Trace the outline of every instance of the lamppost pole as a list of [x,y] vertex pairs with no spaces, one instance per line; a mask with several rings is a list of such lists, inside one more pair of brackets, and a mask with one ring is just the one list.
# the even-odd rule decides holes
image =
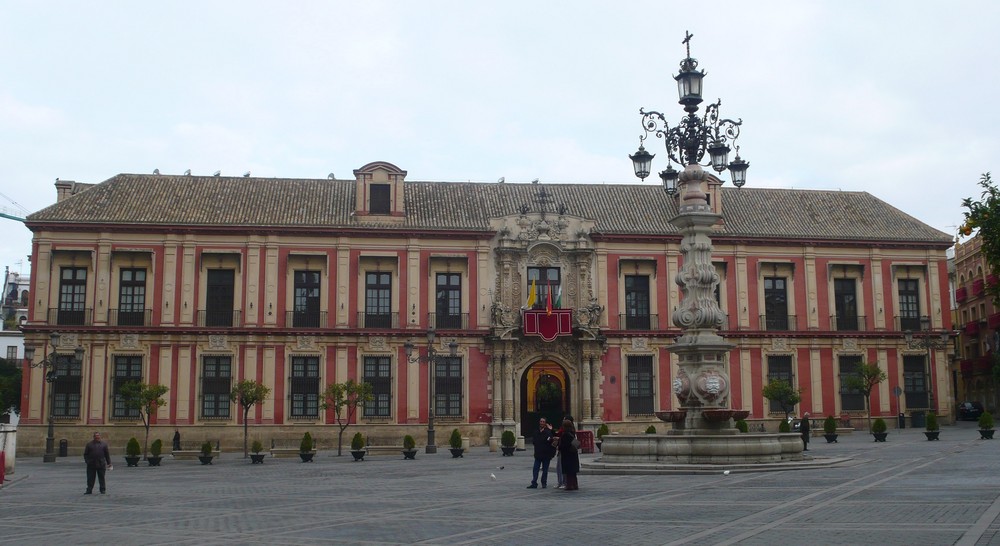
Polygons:
[[936,411],[934,391],[934,383],[932,373],[933,370],[931,365],[932,351],[947,348],[951,335],[947,330],[936,335],[930,331],[930,317],[921,317],[921,330],[919,335],[915,335],[913,331],[909,330],[905,331],[905,339],[908,345],[912,349],[920,348],[926,350],[927,356],[925,370],[927,379],[928,407],[929,411]]
[[[427,356],[422,357],[414,353],[415,345],[409,341],[404,344],[405,353],[409,362],[414,363],[425,361],[428,365],[428,417],[427,442],[424,453],[431,454],[436,453],[434,421],[435,413],[435,369],[439,356],[435,348],[436,333],[432,326],[427,333]],[[453,341],[448,344],[450,356],[456,356],[458,344]]]
[[[61,337],[60,333],[52,332],[50,336],[52,352],[45,355],[43,359],[36,363],[32,363],[35,352],[35,346],[26,346],[24,354],[31,368],[43,368],[45,382],[48,383],[48,421],[45,452],[42,462],[51,463],[56,461],[56,455],[54,447],[54,399],[53,386],[59,377],[56,368],[56,360],[58,356],[55,351],[59,344]],[[83,358],[83,347],[77,347],[74,352],[75,361],[80,362]]]

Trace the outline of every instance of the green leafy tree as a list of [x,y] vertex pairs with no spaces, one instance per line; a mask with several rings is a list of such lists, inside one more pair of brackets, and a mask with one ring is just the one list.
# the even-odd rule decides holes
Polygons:
[[872,430],[872,426],[870,400],[872,389],[879,384],[887,379],[887,373],[880,369],[877,363],[864,363],[859,365],[853,374],[845,379],[845,385],[847,388],[859,391],[864,397],[869,430]]
[[148,439],[151,420],[151,415],[160,407],[166,405],[165,395],[169,390],[168,386],[131,381],[123,384],[119,391],[125,406],[130,409],[138,410],[145,430],[145,436],[143,446],[143,459],[147,459],[148,447]]
[[338,456],[342,456],[342,441],[343,433],[353,420],[359,407],[363,407],[374,398],[372,385],[364,382],[355,382],[352,378],[342,383],[334,383],[328,384],[323,394],[324,401],[322,405],[323,409],[332,409],[339,429],[338,436]]
[[10,412],[14,414],[20,414],[20,405],[22,390],[22,369],[16,362],[12,362],[4,359],[0,359],[0,415]]
[[785,421],[787,422],[790,414],[801,400],[803,389],[794,387],[787,381],[782,379],[773,379],[761,389],[763,397],[778,404],[781,409],[785,414]]
[[259,381],[253,380],[241,380],[233,388],[230,394],[230,398],[231,402],[236,403],[242,407],[243,411],[244,433],[244,458],[248,457],[248,416],[250,411],[253,406],[262,403],[268,399],[271,389]]
[[[983,190],[978,201],[968,197],[962,201],[964,212],[964,223],[959,229],[960,235],[969,236],[974,232],[981,239],[981,250],[985,260],[993,272],[1000,273],[1000,191],[991,179],[991,175],[988,171],[981,176],[979,183]],[[1000,304],[1000,285],[986,287],[996,303]]]

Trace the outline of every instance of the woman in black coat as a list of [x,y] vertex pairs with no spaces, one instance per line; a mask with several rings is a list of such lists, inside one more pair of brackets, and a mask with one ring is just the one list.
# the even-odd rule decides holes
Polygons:
[[572,421],[564,420],[562,424],[562,432],[559,442],[559,449],[561,457],[562,469],[566,479],[566,485],[565,489],[568,491],[578,489],[577,477],[580,467],[579,455],[577,448],[573,446],[573,441],[576,437],[575,429]]

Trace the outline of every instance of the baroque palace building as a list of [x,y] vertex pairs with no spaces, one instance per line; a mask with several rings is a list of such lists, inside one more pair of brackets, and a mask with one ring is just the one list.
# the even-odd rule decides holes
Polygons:
[[[404,181],[407,173],[390,163],[374,162],[354,171],[354,181],[121,174],[96,185],[57,180],[58,202],[28,217],[33,238],[30,315],[23,327],[26,343],[36,348],[33,367],[26,366],[19,445],[22,452],[41,453],[50,411],[59,437],[76,450],[97,428],[117,447],[141,430],[138,417],[122,405],[117,389],[130,379],[166,385],[168,402],[154,413],[152,436],[167,440],[178,428],[187,447],[207,439],[232,448],[242,444],[242,414],[227,396],[234,382],[254,378],[271,387],[271,399],[249,414],[254,437],[287,442],[310,430],[323,448],[335,443],[334,415],[321,407],[324,386],[351,378],[373,384],[375,398],[351,425],[378,445],[399,445],[405,433],[421,440],[432,408],[440,445],[454,427],[480,446],[508,430],[530,435],[539,418],[572,414],[586,430],[607,423],[613,432],[642,432],[650,423],[666,429],[653,413],[677,407],[672,387],[677,369],[667,349],[680,332],[670,319],[678,300],[679,234],[667,221],[678,212],[677,200],[653,185],[456,183]],[[933,404],[946,416],[952,399],[946,350],[913,349],[904,339],[905,330],[951,331],[946,252],[953,239],[866,193],[723,187],[711,176],[705,190],[715,211],[725,215],[713,237],[718,300],[729,321],[721,334],[738,345],[729,355],[733,408],[750,410],[750,421],[774,431],[782,413],[760,395],[769,378],[785,378],[805,391],[797,411],[864,420],[864,398],[842,387],[842,378],[863,362],[877,362],[889,375],[872,395],[873,415],[924,412]],[[47,384],[42,359],[55,366],[55,380]],[[61,334],[55,348],[48,342],[52,332]]]

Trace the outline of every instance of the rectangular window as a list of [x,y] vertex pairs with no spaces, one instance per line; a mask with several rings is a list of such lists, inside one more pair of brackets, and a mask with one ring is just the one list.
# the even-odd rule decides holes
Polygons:
[[462,328],[461,274],[457,273],[436,273],[436,288],[435,327],[440,328]]
[[865,408],[864,396],[860,390],[847,387],[848,378],[855,377],[862,362],[862,356],[851,356],[845,355],[839,357],[841,410],[846,411],[863,411]]
[[634,416],[652,415],[654,411],[653,364],[653,355],[629,355],[628,360],[628,414]]
[[390,272],[371,271],[366,273],[365,294],[365,316],[364,327],[371,328],[393,328],[391,306],[392,289],[391,284],[392,277]]
[[856,292],[856,283],[854,278],[849,279],[834,279],[834,294],[836,318],[836,322],[835,326],[838,331],[854,331],[859,330],[859,322]]
[[85,325],[87,268],[79,267],[61,267],[60,272],[59,303],[58,312],[58,325]]
[[52,412],[55,417],[79,417],[81,406],[82,362],[75,360],[74,355],[60,355],[55,358],[54,371],[56,375],[55,381],[51,384],[53,396],[53,407]]
[[788,330],[789,326],[787,301],[786,280],[784,277],[764,277],[764,284],[765,310],[765,330]]
[[391,185],[387,184],[369,184],[370,194],[369,212],[373,214],[389,214],[391,211]]
[[145,313],[146,273],[146,269],[136,268],[124,268],[120,270],[119,295],[119,306],[117,320],[118,326],[143,326]]
[[6,359],[9,361],[14,361],[18,359],[18,346],[7,346],[7,354]]
[[294,275],[293,327],[321,327],[320,313],[321,271],[305,270],[295,270]]
[[318,417],[319,413],[319,357],[292,357],[291,362],[292,372],[290,380],[291,412],[291,417]]
[[202,417],[206,419],[230,419],[230,398],[232,370],[231,356],[204,356],[203,361],[202,390]]
[[391,396],[392,392],[391,375],[391,361],[389,356],[365,356],[364,361],[364,381],[372,385],[373,389],[373,400],[364,407],[364,417],[389,417],[391,413]]
[[550,291],[552,292],[552,308],[558,308],[559,304],[557,303],[559,299],[561,282],[560,269],[556,267],[527,267],[527,292],[529,295],[534,284],[536,297],[532,309],[546,309],[548,304],[548,299]]
[[649,275],[625,275],[625,307],[626,315],[625,328],[636,330],[651,330]]
[[904,390],[906,405],[907,409],[918,408],[928,408],[927,376],[925,372],[926,368],[926,356],[914,356],[904,356],[903,362],[904,382]]
[[207,274],[207,285],[205,326],[232,327],[234,315],[234,297],[235,269],[208,269]]
[[139,419],[140,414],[138,409],[131,409],[126,407],[125,400],[121,395],[120,391],[123,385],[129,382],[142,382],[142,357],[137,355],[130,355],[126,356],[115,356],[114,360],[113,392],[113,404],[111,416],[118,419]]
[[917,279],[898,279],[898,290],[900,322],[900,329],[904,331],[909,330],[916,331],[921,329],[920,318],[919,293],[918,286],[919,283]]
[[[768,382],[776,380],[783,380],[794,387],[792,368],[792,359],[791,355],[768,355],[767,360],[768,368],[767,372]],[[775,413],[783,413],[784,411],[781,406],[777,401],[769,400],[769,411]]]
[[435,363],[435,416],[462,416],[462,394],[463,390],[462,369],[462,357],[437,357]]

